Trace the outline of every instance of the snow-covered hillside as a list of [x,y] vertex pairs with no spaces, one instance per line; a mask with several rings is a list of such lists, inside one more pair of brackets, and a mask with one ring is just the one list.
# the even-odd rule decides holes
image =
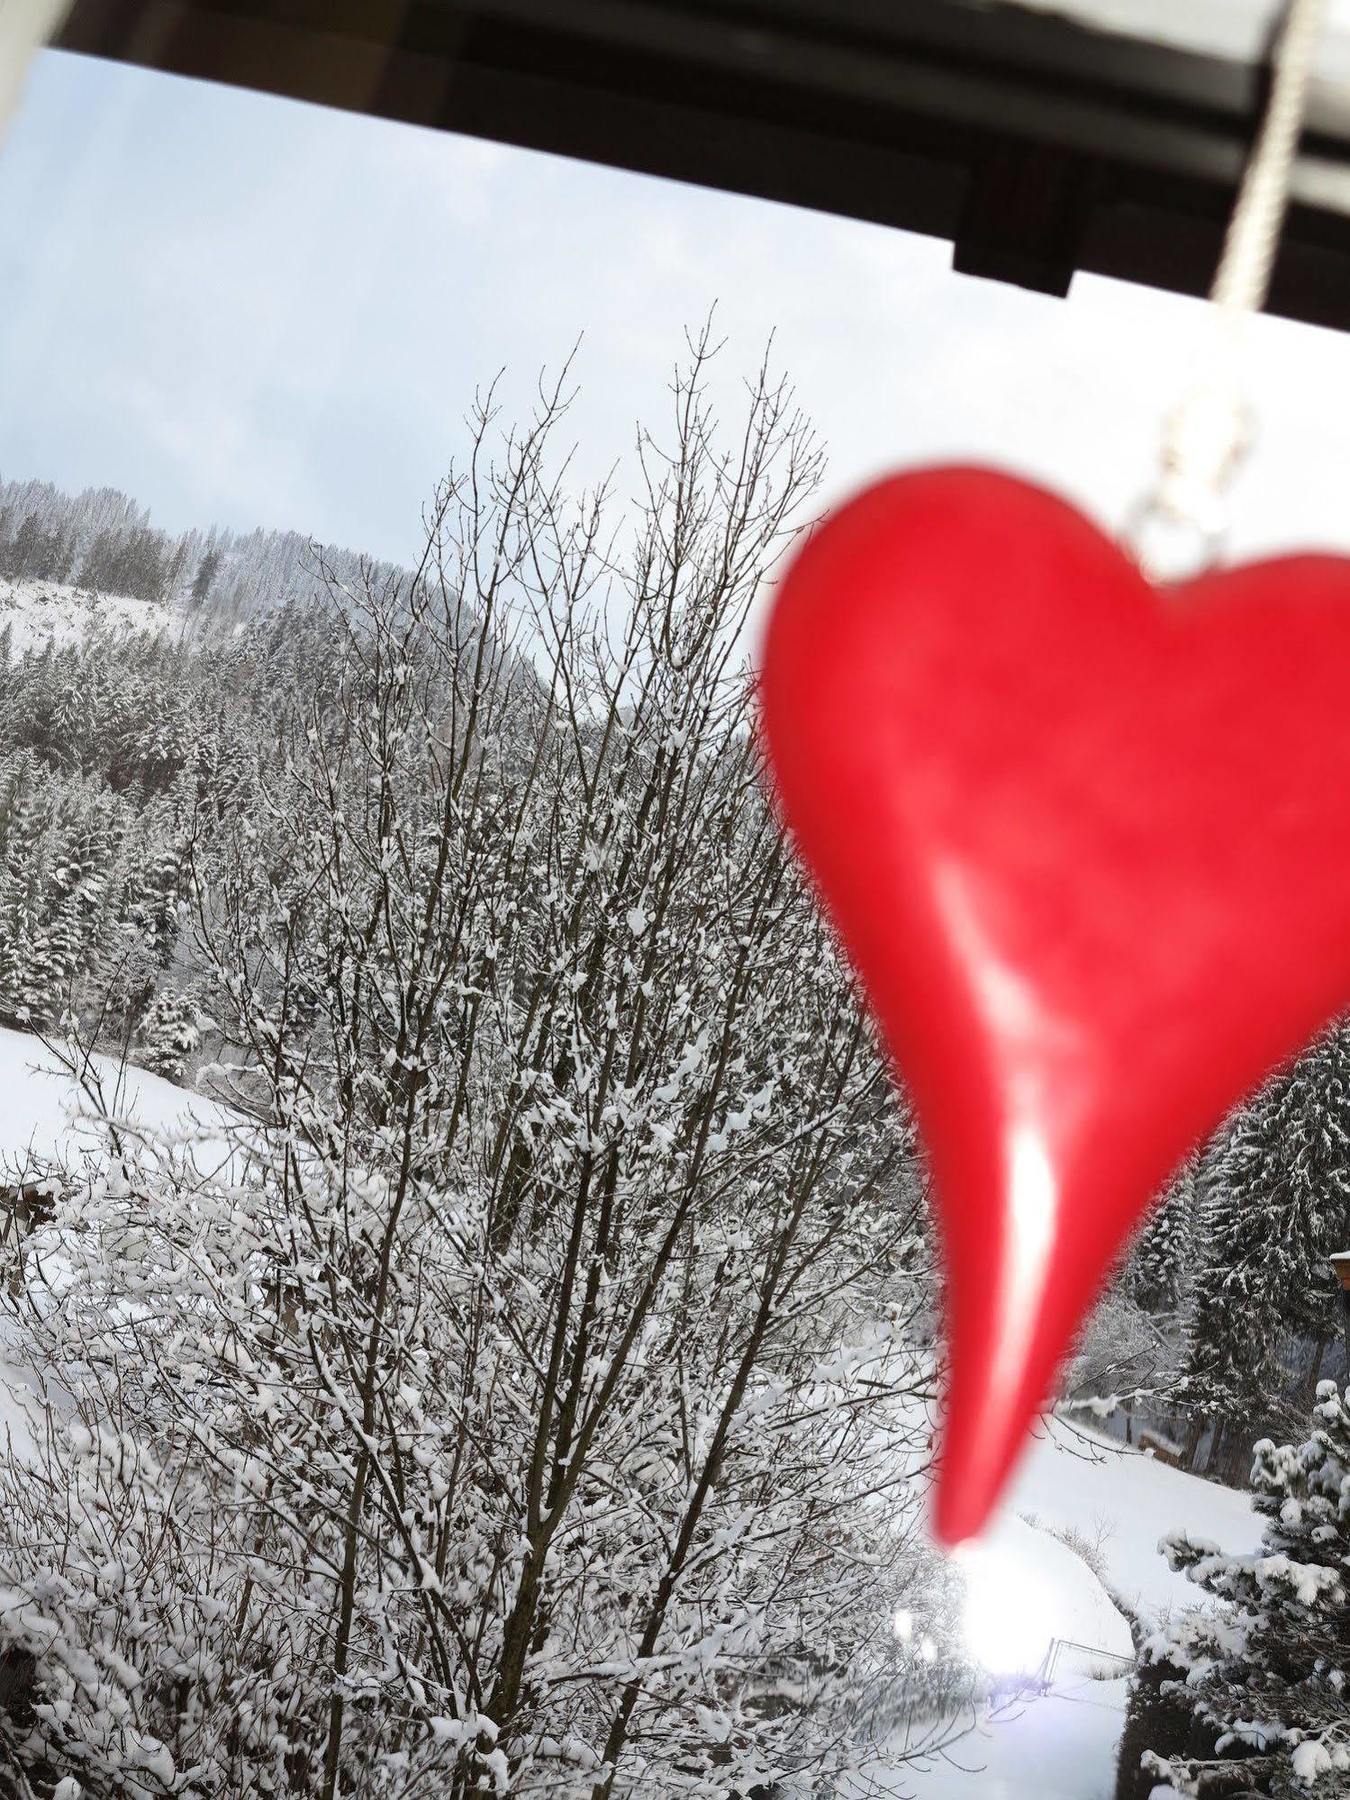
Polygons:
[[[1151,1621],[1177,1605],[1197,1605],[1205,1597],[1181,1575],[1172,1573],[1156,1547],[1163,1533],[1184,1530],[1230,1551],[1252,1551],[1260,1541],[1260,1524],[1247,1495],[1201,1480],[1083,1430],[1051,1421],[1030,1451],[1006,1509],[982,1550],[975,1553],[969,1577],[972,1649],[985,1649],[994,1665],[1005,1648],[1009,1667],[1034,1664],[1041,1645],[1056,1639],[1128,1658],[1132,1649],[1129,1627],[1111,1595]],[[1077,1651],[1064,1653],[1049,1691],[995,1703],[945,1760],[894,1779],[893,1793],[924,1800],[1108,1800],[1113,1791],[1117,1752],[1127,1697],[1128,1678],[1096,1679],[1082,1671],[1092,1659]],[[1057,1535],[1071,1531],[1086,1541],[1105,1570],[1107,1585]]]
[[1198,1592],[1182,1573],[1172,1573],[1155,1549],[1161,1535],[1184,1528],[1231,1551],[1255,1549],[1261,1534],[1249,1494],[1201,1479],[1075,1425],[1054,1421],[1044,1424],[1015,1483],[1008,1509],[1020,1516],[1032,1516],[1053,1530],[1071,1526],[1099,1547],[1111,1589],[1133,1610],[1153,1622],[1174,1605],[1194,1605]]
[[113,1059],[97,1055],[90,1062],[87,1085],[77,1081],[56,1052],[31,1035],[0,1027],[0,1181],[11,1181],[46,1169],[60,1156],[77,1155],[95,1141],[96,1090],[109,1116],[125,1127],[156,1135],[169,1134],[189,1147],[198,1168],[215,1168],[228,1153],[224,1135],[225,1112],[218,1105],[146,1071],[118,1065]]
[[12,658],[77,641],[92,631],[156,632],[163,629],[172,617],[163,607],[122,595],[97,593],[41,579],[11,580],[0,577],[0,631],[10,630]]

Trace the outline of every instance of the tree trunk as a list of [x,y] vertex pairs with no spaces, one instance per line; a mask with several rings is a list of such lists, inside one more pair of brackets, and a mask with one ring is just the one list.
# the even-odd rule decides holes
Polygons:
[[1316,1399],[1316,1391],[1327,1349],[1333,1334],[1325,1331],[1319,1333],[1313,1341],[1302,1397],[1303,1409],[1310,1413]]
[[1189,1472],[1196,1472],[1196,1463],[1199,1451],[1208,1423],[1203,1415],[1195,1414],[1191,1419],[1184,1448],[1183,1467]]

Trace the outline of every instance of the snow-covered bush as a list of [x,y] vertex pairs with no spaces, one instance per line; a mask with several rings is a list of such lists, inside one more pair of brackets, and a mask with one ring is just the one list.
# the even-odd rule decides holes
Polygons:
[[1175,1345],[1153,1315],[1140,1307],[1123,1284],[1113,1285],[1105,1292],[1087,1322],[1061,1377],[1061,1389],[1073,1408],[1106,1416],[1125,1398],[1168,1391],[1175,1378]]
[[33,1658],[36,1702],[20,1748],[29,1768],[82,1781],[93,1800],[120,1793],[629,1796],[815,1794],[867,1759],[881,1695],[922,1691],[922,1716],[940,1720],[961,1677],[946,1636],[947,1588],[921,1546],[932,1299],[910,1137],[838,959],[763,799],[741,648],[746,610],[814,483],[818,459],[783,390],[761,379],[733,453],[721,446],[706,407],[702,350],[676,388],[677,430],[668,455],[647,444],[648,499],[620,537],[547,473],[558,399],[493,458],[485,406],[470,466],[441,492],[416,581],[334,582],[334,679],[277,729],[285,763],[191,866],[196,951],[232,1061],[212,1073],[239,1110],[230,1156],[202,1166],[110,1123],[104,1162],[68,1172],[54,1219],[33,1236],[5,1334],[47,1378],[51,1404],[27,1460],[0,1470],[0,1641]]
[[1309,1439],[1298,1445],[1257,1444],[1252,1475],[1256,1506],[1266,1519],[1262,1545],[1253,1555],[1230,1555],[1182,1535],[1163,1541],[1168,1559],[1221,1604],[1179,1614],[1145,1644],[1143,1658],[1179,1670],[1180,1678],[1162,1684],[1164,1697],[1180,1702],[1215,1745],[1211,1756],[1145,1754],[1145,1767],[1180,1796],[1262,1795],[1279,1800],[1321,1800],[1350,1793],[1350,1394],[1325,1382],[1319,1392]]

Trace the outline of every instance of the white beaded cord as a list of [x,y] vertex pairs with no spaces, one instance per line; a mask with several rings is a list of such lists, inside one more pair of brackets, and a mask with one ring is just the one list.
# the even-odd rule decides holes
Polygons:
[[1252,441],[1253,431],[1241,377],[1248,322],[1265,304],[1286,212],[1313,66],[1326,12],[1326,0],[1289,0],[1275,55],[1270,96],[1227,229],[1222,254],[1210,292],[1212,328],[1203,358],[1209,367],[1164,423],[1160,475],[1127,532],[1145,569],[1157,579],[1175,578],[1213,560],[1228,525],[1228,488]]

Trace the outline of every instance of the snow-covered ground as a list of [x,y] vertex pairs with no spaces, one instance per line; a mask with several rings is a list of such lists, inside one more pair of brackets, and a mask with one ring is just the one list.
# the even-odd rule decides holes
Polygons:
[[[1057,1639],[1126,1657],[1131,1653],[1131,1632],[1111,1593],[1148,1619],[1203,1598],[1191,1584],[1169,1570],[1156,1545],[1163,1534],[1183,1528],[1234,1552],[1254,1549],[1260,1541],[1260,1525],[1248,1496],[1201,1480],[1078,1428],[1048,1423],[1025,1459],[1007,1507],[970,1567],[968,1622],[974,1647],[1006,1669],[1034,1665],[1038,1645]],[[1080,1652],[1063,1652],[1050,1691],[988,1706],[972,1731],[941,1760],[890,1779],[890,1792],[920,1800],[1111,1800],[1128,1683],[1124,1677],[1101,1681],[1084,1672],[1092,1659]],[[1106,1573],[1105,1589],[1086,1562],[1052,1534],[1072,1529],[1092,1545]]]
[[[32,1035],[0,1028],[0,1184],[40,1177],[59,1156],[68,1159],[97,1148],[95,1096],[62,1065],[59,1055]],[[167,1138],[203,1172],[218,1170],[230,1154],[224,1125],[229,1115],[219,1106],[146,1071],[121,1067],[110,1058],[93,1057],[88,1076],[110,1118],[126,1131],[159,1140]],[[31,1439],[22,1396],[36,1387],[31,1371],[7,1357],[0,1337],[0,1450],[9,1439],[20,1456]]]
[[1116,1757],[1128,1692],[1127,1677],[1105,1682],[1076,1678],[1042,1695],[1004,1701],[984,1715],[976,1728],[949,1749],[945,1759],[894,1778],[890,1793],[919,1800],[1111,1800],[1115,1785]]
[[1098,1539],[1109,1585],[1131,1609],[1156,1619],[1174,1605],[1195,1605],[1199,1592],[1181,1573],[1172,1573],[1156,1549],[1162,1535],[1184,1528],[1235,1552],[1257,1548],[1261,1528],[1248,1494],[1205,1481],[1082,1428],[1056,1421],[1044,1425],[1014,1484],[1008,1510],[1020,1515],[1033,1515],[1050,1528],[1072,1526],[1090,1540]]
[[45,580],[0,578],[0,631],[11,629],[11,654],[14,658],[79,641],[92,631],[159,632],[171,618],[164,608],[126,596],[97,593]]
[[[0,1028],[0,1182],[39,1174],[60,1155],[69,1156],[96,1142],[95,1097],[62,1063],[60,1055],[33,1035]],[[219,1105],[148,1072],[130,1067],[122,1068],[111,1058],[97,1055],[90,1060],[89,1078],[99,1092],[108,1116],[129,1131],[172,1137],[189,1150],[199,1169],[216,1169],[228,1155],[225,1128],[228,1115]]]

